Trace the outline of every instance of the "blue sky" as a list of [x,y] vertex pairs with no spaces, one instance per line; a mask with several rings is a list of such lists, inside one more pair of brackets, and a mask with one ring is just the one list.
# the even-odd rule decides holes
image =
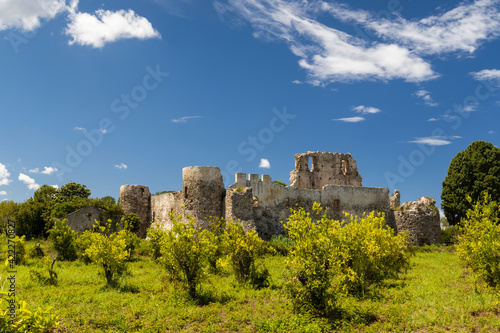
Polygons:
[[294,154],[309,151],[350,152],[356,160],[365,185],[401,190],[402,202],[432,195],[440,204],[441,185],[452,157],[476,140],[485,140],[499,146],[500,74],[500,0],[463,1],[391,0],[358,2],[258,0],[178,0],[120,1],[8,0],[0,2],[0,112],[0,200],[25,201],[43,184],[60,186],[72,180],[89,186],[93,197],[118,196],[120,184],[149,185],[151,192],[181,189],[181,173],[184,166],[204,165],[221,167],[226,186],[234,182],[234,172],[267,174],[288,183],[289,173],[294,167]]

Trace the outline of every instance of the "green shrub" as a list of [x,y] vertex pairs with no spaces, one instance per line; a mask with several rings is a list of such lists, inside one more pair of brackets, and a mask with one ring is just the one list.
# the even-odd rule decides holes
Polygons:
[[7,252],[8,256],[8,260],[11,266],[16,265],[22,265],[26,263],[27,255],[25,245],[25,235],[21,236],[23,237],[15,236],[13,242],[11,238],[8,238],[7,246],[8,250]]
[[457,243],[460,230],[457,226],[449,226],[441,230],[441,243],[443,244],[450,245],[455,244]]
[[87,230],[82,233],[78,235],[75,241],[75,246],[80,252],[81,258],[83,262],[87,264],[91,262],[91,261],[90,257],[86,254],[86,251],[94,241],[95,236],[96,237],[97,233],[92,230]]
[[[33,280],[35,280],[42,285],[57,285],[58,281],[58,276],[54,268],[54,265],[57,259],[51,259],[51,256],[46,256],[39,264],[36,268],[30,270],[30,275]],[[44,272],[47,271],[47,274]]]
[[289,237],[295,241],[295,246],[291,249],[287,266],[290,274],[290,279],[286,285],[286,291],[292,302],[295,311],[301,312],[305,311],[328,317],[336,314],[339,309],[339,297],[343,294],[364,294],[367,287],[384,279],[397,277],[398,273],[409,267],[410,253],[407,233],[393,236],[393,231],[385,225],[385,220],[383,216],[372,213],[359,218],[346,214],[344,224],[328,218],[318,203],[313,203],[313,217],[302,208],[295,210],[291,209],[291,214],[285,226],[288,232]]
[[[295,244],[288,257],[287,266],[290,278],[285,285],[286,292],[291,301],[294,311],[299,313],[308,312],[322,316],[332,316],[338,309],[339,283],[338,279],[341,274],[341,267],[342,263],[338,254],[340,246],[340,223],[327,218],[324,214],[319,220],[315,220],[302,207],[296,210],[291,209],[291,214],[284,226],[290,238],[294,240]],[[314,203],[313,208],[314,213],[318,214],[322,211],[319,204]]]
[[173,225],[171,230],[167,231],[165,236],[160,239],[161,256],[160,261],[164,264],[172,279],[180,283],[181,287],[188,292],[190,297],[195,298],[199,287],[203,272],[203,267],[214,248],[210,241],[210,232],[207,230],[203,230],[201,226],[196,225],[194,218],[187,217],[187,222],[183,224],[182,217],[176,217],[171,213],[171,220]]
[[40,243],[39,243],[33,247],[29,252],[29,257],[33,259],[34,258],[42,258],[46,255],[45,254],[43,250],[40,246]]
[[484,193],[482,199],[473,204],[471,197],[468,197],[468,202],[472,204],[472,208],[466,212],[466,218],[461,221],[461,234],[458,238],[458,243],[456,247],[458,257],[475,275],[477,279],[486,282],[490,287],[497,288],[500,286],[500,232],[499,217],[500,209],[499,204],[492,200],[488,194]]
[[277,254],[279,255],[286,256],[295,245],[295,241],[289,237],[284,235],[272,235],[271,240],[267,242],[267,244],[268,252],[273,255]]
[[220,268],[217,264],[224,254],[223,243],[223,239],[225,231],[226,223],[224,218],[216,218],[210,217],[208,220],[208,231],[210,231],[209,237],[210,237],[211,250],[209,253],[207,260],[213,273],[221,273]]
[[56,219],[52,228],[48,231],[49,235],[49,239],[52,241],[54,249],[58,254],[58,259],[62,261],[68,260],[70,261],[75,260],[77,256],[75,244],[76,234],[67,224],[67,219],[59,220]]
[[346,214],[347,223],[341,230],[341,246],[340,250],[344,280],[344,284],[350,293],[359,294],[364,294],[368,286],[374,283],[380,282],[384,279],[389,278],[396,278],[400,272],[409,268],[410,256],[409,242],[407,233],[400,233],[395,237],[392,228],[386,227],[384,215],[380,214],[376,215],[372,213],[358,217]]
[[89,238],[93,241],[85,251],[85,255],[93,262],[101,266],[108,286],[113,287],[117,284],[117,280],[126,270],[126,262],[130,255],[129,251],[126,249],[127,245],[126,239],[118,234],[110,232],[112,221],[109,219],[107,225],[102,225],[96,221],[96,227],[99,229],[100,233],[95,233]]
[[139,245],[141,241],[142,240],[129,230],[128,229],[124,229],[118,232],[118,237],[124,240],[126,245],[125,249],[129,254],[128,260],[130,260],[135,250]]
[[157,259],[162,256],[161,255],[161,244],[164,237],[166,237],[167,233],[161,226],[155,225],[157,226],[152,227],[147,230],[147,237],[149,244],[150,249],[152,258],[156,260]]
[[264,252],[264,243],[255,230],[245,232],[242,225],[238,222],[231,221],[227,221],[225,232],[222,236],[222,244],[224,252],[229,259],[232,268],[238,281],[243,282],[249,282],[257,287],[262,287],[268,284],[267,278],[269,277],[269,273],[265,267],[258,269],[255,262],[258,256]]
[[141,222],[140,218],[137,214],[131,213],[126,215],[125,215],[121,220],[123,227],[124,230],[127,230],[133,233],[135,233],[139,231],[140,226]]

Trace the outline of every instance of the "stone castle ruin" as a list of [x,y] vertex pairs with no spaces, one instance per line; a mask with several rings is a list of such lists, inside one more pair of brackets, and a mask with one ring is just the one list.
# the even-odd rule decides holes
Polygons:
[[[397,232],[399,226],[405,224],[397,223],[395,214],[391,207],[396,201],[395,197],[390,198],[388,188],[362,187],[362,178],[358,171],[356,162],[350,154],[344,154],[324,152],[309,152],[295,155],[295,168],[290,174],[290,186],[274,183],[269,175],[237,173],[235,177],[235,183],[225,188],[219,167],[199,166],[186,167],[182,171],[183,186],[181,191],[152,196],[146,186],[138,185],[123,185],[120,189],[120,202],[125,213],[137,213],[142,221],[140,235],[144,236],[151,223],[170,230],[171,226],[170,214],[184,218],[189,215],[202,225],[206,225],[208,218],[224,218],[230,220],[239,220],[246,230],[256,230],[260,237],[266,240],[270,239],[272,235],[283,234],[284,230],[280,221],[286,221],[290,213],[290,208],[303,207],[310,212],[313,202],[319,202],[327,211],[328,217],[342,220],[344,212],[360,216],[365,212],[380,212],[385,214],[387,224]],[[396,199],[399,207],[399,190]]]

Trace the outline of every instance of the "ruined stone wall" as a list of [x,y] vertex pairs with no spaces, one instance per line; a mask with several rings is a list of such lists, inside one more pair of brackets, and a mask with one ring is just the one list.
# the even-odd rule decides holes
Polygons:
[[94,206],[88,206],[66,215],[67,224],[70,228],[76,232],[81,232],[92,229],[96,219],[97,220],[100,221],[102,212],[102,210]]
[[181,192],[171,193],[166,193],[158,195],[153,195],[151,198],[151,213],[152,227],[158,225],[159,225],[168,230],[172,227],[170,216],[170,213],[172,213],[176,216],[182,215],[182,190]]
[[[295,168],[290,174],[290,182],[292,187],[308,189],[321,189],[326,185],[362,186],[362,178],[358,171],[356,162],[350,154],[344,154],[325,152],[308,152],[295,155]],[[313,161],[309,166],[309,160]]]
[[394,212],[396,224],[399,232],[408,231],[411,244],[418,246],[429,244],[437,244],[441,242],[440,219],[439,212],[435,205],[435,200],[431,198],[423,197],[415,202],[405,202]]
[[146,236],[147,229],[150,225],[151,219],[151,195],[148,187],[140,185],[122,185],[120,188],[120,204],[125,214],[133,213],[137,214],[141,218],[141,222],[139,230],[137,234],[140,237],[145,238]]
[[227,189],[226,196],[226,218],[235,220],[240,219],[246,229],[255,229],[263,239],[269,239],[274,234],[279,234],[285,232],[280,221],[286,221],[290,213],[290,208],[303,207],[310,212],[313,202],[319,202],[327,210],[327,214],[330,218],[339,219],[344,219],[343,211],[359,216],[372,211],[385,213],[387,224],[396,230],[393,212],[390,208],[387,188],[360,187],[329,185],[320,190],[311,190],[279,185],[272,182],[270,176],[264,175],[259,179],[258,175],[250,174],[247,180],[245,174],[239,173],[236,177],[236,182]]

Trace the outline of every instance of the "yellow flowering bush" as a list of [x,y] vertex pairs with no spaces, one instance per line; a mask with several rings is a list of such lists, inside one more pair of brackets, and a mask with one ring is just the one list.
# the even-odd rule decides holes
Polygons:
[[249,232],[245,232],[242,225],[238,222],[232,221],[227,221],[225,231],[222,235],[222,246],[226,255],[229,259],[232,268],[237,278],[240,282],[249,282],[258,287],[264,287],[268,285],[269,272],[265,267],[258,269],[255,262],[258,256],[262,254],[264,250],[264,241],[258,235],[255,230],[250,230]]
[[177,217],[171,214],[171,220],[173,225],[172,229],[166,232],[166,235],[159,240],[161,257],[160,256],[159,261],[164,264],[170,274],[172,279],[180,283],[183,288],[187,291],[190,297],[196,297],[197,293],[203,273],[204,264],[213,251],[215,251],[214,244],[211,240],[211,233],[207,230],[203,230],[202,227],[197,225],[194,218],[187,217],[187,223],[183,223],[182,217]]
[[91,262],[93,262],[99,265],[103,268],[104,275],[108,286],[114,286],[117,281],[117,278],[125,272],[126,268],[126,262],[130,255],[129,250],[127,250],[127,240],[119,234],[110,232],[112,225],[112,221],[108,220],[108,224],[102,225],[97,220],[95,225],[99,230],[101,232],[91,233],[87,234],[88,248],[85,249],[85,256],[89,258]]
[[344,223],[328,218],[318,203],[313,203],[313,216],[302,208],[296,210],[292,209],[290,217],[284,227],[288,232],[288,236],[296,242],[290,253],[287,266],[290,274],[290,279],[286,285],[286,290],[296,311],[307,311],[324,316],[334,315],[338,308],[340,296],[346,293],[363,294],[367,286],[387,278],[397,277],[398,273],[409,266],[410,254],[407,234],[394,235],[393,230],[386,226],[384,216],[372,213],[359,217],[346,214]]
[[500,228],[499,221],[500,209],[499,204],[492,200],[488,194],[484,193],[482,199],[473,204],[471,197],[466,198],[472,204],[472,208],[467,211],[466,218],[462,220],[461,233],[458,238],[458,245],[456,245],[457,255],[477,277],[491,287],[496,288],[500,285]]

